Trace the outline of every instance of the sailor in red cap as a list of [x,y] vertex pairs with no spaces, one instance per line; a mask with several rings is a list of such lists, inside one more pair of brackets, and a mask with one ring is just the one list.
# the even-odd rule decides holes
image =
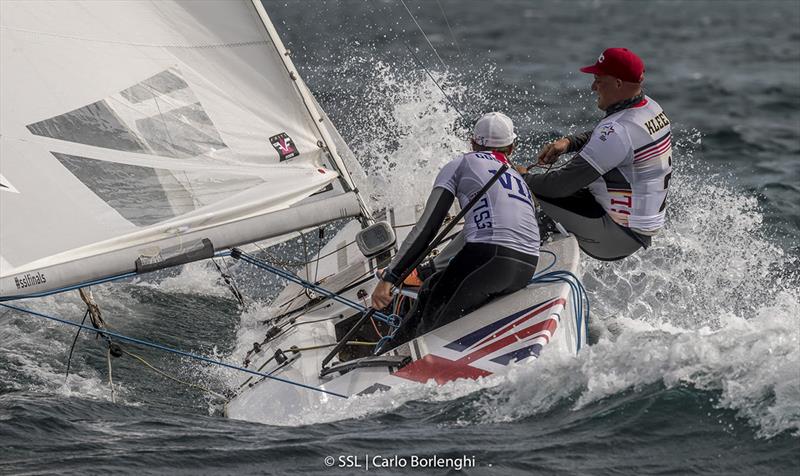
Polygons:
[[581,68],[582,72],[595,75],[591,90],[596,93],[598,106],[606,115],[593,130],[564,137],[546,145],[537,157],[539,165],[553,164],[563,153],[576,153],[574,157],[561,168],[541,174],[528,174],[524,169],[525,179],[546,215],[575,235],[582,250],[590,256],[603,260],[621,259],[650,244],[651,238],[664,226],[667,191],[672,170],[671,128],[663,109],[642,91],[645,68],[641,59],[627,48],[608,48],[600,55],[595,64]]

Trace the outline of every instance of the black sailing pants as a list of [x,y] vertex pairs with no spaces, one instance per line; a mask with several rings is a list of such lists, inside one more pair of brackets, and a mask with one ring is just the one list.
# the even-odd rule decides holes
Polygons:
[[426,280],[420,289],[417,300],[408,313],[400,330],[396,333],[391,346],[396,346],[458,319],[475,310],[496,297],[512,293],[526,286],[534,274],[538,260],[537,256],[522,253],[502,246],[478,243],[467,243],[453,258],[444,270],[438,271]]

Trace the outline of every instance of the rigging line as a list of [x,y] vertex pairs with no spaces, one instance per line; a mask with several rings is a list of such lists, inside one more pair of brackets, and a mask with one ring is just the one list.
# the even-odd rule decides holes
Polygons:
[[[543,275],[538,275],[531,279],[529,284],[540,283],[550,283],[563,282],[569,285],[571,291],[575,299],[572,300],[572,306],[575,317],[578,330],[577,341],[577,347],[579,351],[581,347],[581,340],[580,329],[585,326],[585,333],[588,339],[590,312],[590,303],[588,295],[580,279],[571,272],[564,270],[556,270]],[[585,317],[584,314],[584,302],[585,304]]]
[[439,0],[436,0],[436,2],[439,7],[447,26],[454,44],[458,51],[460,57],[462,56],[462,52],[457,40],[451,27],[444,9]]
[[107,350],[107,357],[108,377],[108,381],[111,393],[111,397],[112,403],[116,403],[115,394],[112,376],[111,350],[110,345]]
[[318,251],[316,255],[317,257],[315,265],[314,282],[318,282],[318,274],[320,258],[320,255],[322,247],[322,241],[324,237],[324,227],[318,227]]
[[217,262],[216,257],[212,257],[211,260],[215,267],[241,307],[246,310],[246,306],[243,297],[238,288],[227,264],[224,258],[220,258],[226,266],[227,272],[223,271],[219,264]]
[[[419,67],[423,69],[434,83],[448,102],[458,114],[465,123],[466,119],[451,97],[446,93],[442,87],[429,70],[414,52],[407,42],[399,38],[399,35],[397,38],[401,41]],[[394,32],[391,24],[385,23],[389,31]],[[446,69],[448,69],[443,60],[442,63]],[[412,19],[415,18],[411,14]],[[405,8],[408,12],[408,7]],[[433,52],[436,52],[435,47]],[[381,55],[385,57],[387,55]],[[438,53],[436,53],[437,57]]]
[[132,353],[122,349],[123,353],[139,361],[147,367],[166,378],[189,387],[199,389],[211,394],[219,398],[227,400],[227,397],[204,386],[181,380],[156,367],[137,354]]
[[234,293],[242,306],[244,310],[247,310],[247,305],[241,293],[238,288],[238,286],[228,263],[226,259],[222,259],[222,261],[225,266],[227,273],[230,278],[232,286]]
[[556,254],[551,251],[547,250],[540,249],[540,253],[545,253],[550,255],[553,257],[553,261],[546,267],[542,270],[535,274],[532,279],[534,279],[538,277],[539,276],[543,275],[557,263],[558,259]]
[[114,337],[122,340],[172,353],[208,363],[250,374],[268,378],[281,382],[322,393],[347,399],[349,397],[335,392],[279,377],[269,375],[231,364],[199,355],[152,342],[101,329],[95,329],[75,322],[41,313],[28,309],[8,304],[0,304],[1,306],[38,317],[58,322],[76,327],[107,336]]
[[411,18],[421,33],[439,61],[446,70],[449,68],[447,66],[432,43],[424,31],[421,26],[417,21],[415,17],[406,4],[405,0],[400,0],[401,3],[405,8]]
[[[431,79],[463,120],[466,121],[464,116],[455,104],[455,103],[445,91],[426,66],[422,62],[413,51],[406,41],[402,41],[419,66],[423,68]],[[411,18],[414,22],[436,56],[446,71],[449,69],[428,37],[406,4],[404,0],[400,0]]]
[[455,104],[454,100],[446,93],[438,81],[434,77],[428,68],[423,64],[419,58],[414,52],[410,45],[403,40],[404,45],[416,62],[427,74],[461,118],[463,121],[467,121],[465,117],[460,110]]
[[[71,365],[71,361],[74,349],[78,338],[81,331],[80,327],[75,335],[74,339],[70,348],[65,376],[65,385],[66,385],[70,370]],[[82,325],[85,323],[86,319],[89,314],[89,310],[88,307],[82,319],[81,324]]]
[[309,265],[310,261],[308,258],[308,250],[307,241],[304,233],[301,233],[301,241],[302,241],[305,260],[304,269],[306,276],[306,281],[311,281],[310,277],[310,273],[308,265]]
[[[333,304],[331,303],[324,304],[328,297],[323,297],[316,300],[311,300],[300,307],[296,309],[285,311],[278,315],[263,321],[264,323],[273,322],[278,323],[290,315],[298,313],[304,313],[313,309],[314,311]],[[373,274],[373,269],[369,269],[353,279],[336,293],[340,295],[353,289],[354,287],[367,282],[373,278],[369,277]],[[286,308],[290,307],[295,300],[305,295],[303,291],[277,307]],[[298,319],[304,316],[299,316],[294,319]]]
[[[290,348],[282,352],[285,354],[289,353],[296,354],[306,351],[322,349],[337,346],[336,342],[333,343],[299,348],[295,347]],[[348,341],[346,345],[357,346],[373,346],[377,343],[372,342],[356,341]],[[238,387],[237,392],[246,386],[252,386],[260,383],[260,381],[250,384],[254,377],[250,377]],[[275,354],[266,360],[263,364],[259,366],[257,370],[260,371],[275,358]],[[270,375],[283,368],[285,363],[290,361],[287,360],[284,364],[280,364],[274,369],[270,371]]]
[[[312,290],[323,296],[331,299],[362,312],[367,312],[366,308],[358,303],[342,296],[338,293],[332,292],[322,287],[301,278],[294,274],[275,267],[264,261],[247,254],[234,247],[232,257],[239,259],[254,266],[270,272],[282,278]],[[384,314],[376,311],[375,316],[380,320],[392,326],[397,326],[398,316]]]

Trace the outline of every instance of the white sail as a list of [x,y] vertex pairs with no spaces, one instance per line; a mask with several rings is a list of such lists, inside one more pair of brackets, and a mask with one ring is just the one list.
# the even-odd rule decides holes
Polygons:
[[38,293],[164,263],[176,256],[201,257],[216,249],[222,249],[290,232],[335,219],[365,213],[331,137],[331,127],[295,71],[259,1],[4,1],[0,5],[0,297]]

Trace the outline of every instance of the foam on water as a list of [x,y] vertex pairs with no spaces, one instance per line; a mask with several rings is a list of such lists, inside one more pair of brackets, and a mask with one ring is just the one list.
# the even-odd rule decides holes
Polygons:
[[[65,397],[78,396],[83,398],[111,400],[111,392],[106,376],[88,366],[76,364],[75,359],[69,376],[65,381],[65,364],[75,333],[75,329],[55,322],[42,320],[4,308],[1,312],[9,321],[0,327],[0,339],[3,343],[3,347],[0,351],[0,359],[9,364],[0,368],[0,379],[7,390],[53,393]],[[68,296],[60,295],[13,303],[20,307],[51,315],[64,316],[80,316],[86,308],[77,296]],[[116,396],[124,399],[127,391],[123,386],[115,385]]]
[[[147,278],[138,283],[143,286],[153,288],[166,293],[173,292],[229,298],[231,294],[226,285],[222,283],[220,273],[211,261],[200,261],[181,266],[178,272],[160,279]],[[224,266],[220,258],[220,266]]]
[[714,331],[709,329],[685,330],[666,324],[654,326],[640,320],[622,318],[612,321],[619,334],[611,338],[603,339],[582,351],[578,358],[551,362],[545,357],[534,365],[509,376],[506,384],[497,386],[476,403],[481,422],[512,421],[550,410],[561,401],[574,399],[573,408],[577,410],[627,391],[637,391],[652,384],[662,384],[667,388],[687,386],[719,393],[716,406],[733,410],[756,428],[761,436],[770,437],[787,430],[800,437],[800,382],[796,365],[800,357],[800,321],[795,315],[787,319],[784,308],[764,308],[762,314],[749,320],[731,316],[723,321],[721,329]]

